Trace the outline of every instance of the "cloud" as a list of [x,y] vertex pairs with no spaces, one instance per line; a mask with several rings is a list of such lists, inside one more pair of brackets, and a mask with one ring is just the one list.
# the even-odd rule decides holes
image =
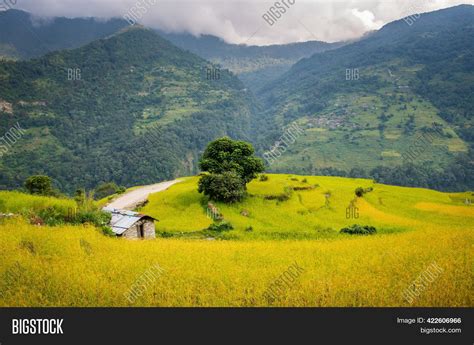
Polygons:
[[361,11],[358,9],[352,9],[351,12],[354,16],[360,19],[367,31],[368,30],[375,30],[379,29],[384,25],[383,21],[375,21],[375,16],[371,11],[367,10]]
[[[252,45],[261,45],[318,40],[331,42],[356,38],[362,36],[365,32],[376,29],[391,21],[396,20],[411,14],[431,11],[464,3],[474,4],[474,0],[337,0],[275,0],[270,2],[259,0],[80,0],[17,0],[16,7],[28,11],[41,18],[50,18],[55,16],[78,17],[98,17],[103,18],[122,17],[134,10],[141,14],[135,18],[144,25],[172,32],[189,32],[195,35],[208,34],[218,36],[231,43],[244,43]],[[274,17],[280,16],[271,26],[262,16],[268,13],[273,8]],[[275,14],[277,9],[276,2],[286,12]]]

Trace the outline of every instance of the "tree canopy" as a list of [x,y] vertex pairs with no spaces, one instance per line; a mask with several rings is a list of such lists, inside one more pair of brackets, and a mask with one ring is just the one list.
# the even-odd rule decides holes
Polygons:
[[225,172],[235,172],[243,180],[245,184],[257,177],[257,174],[264,171],[264,164],[262,160],[254,155],[255,151],[251,144],[243,141],[236,141],[227,137],[223,137],[209,143],[199,163],[200,170],[216,174],[221,174]]
[[199,182],[198,191],[214,200],[230,203],[242,200],[245,196],[246,184],[258,176],[257,174],[264,171],[264,164],[262,160],[254,155],[255,152],[252,144],[241,141],[235,141],[227,137],[224,137],[209,143],[199,163],[199,167],[204,171],[209,172],[209,174],[202,176]]

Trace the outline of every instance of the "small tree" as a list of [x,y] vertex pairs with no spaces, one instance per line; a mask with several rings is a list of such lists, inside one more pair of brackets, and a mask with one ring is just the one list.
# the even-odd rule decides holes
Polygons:
[[28,177],[24,184],[24,185],[30,194],[43,195],[47,196],[54,195],[55,192],[52,186],[52,180],[50,177],[43,175],[36,175]]
[[214,200],[226,202],[233,202],[242,200],[245,195],[246,185],[260,173],[264,171],[264,164],[262,160],[254,155],[254,149],[251,144],[241,141],[235,141],[227,137],[224,137],[209,143],[199,163],[201,170],[211,173],[200,178],[198,191]]

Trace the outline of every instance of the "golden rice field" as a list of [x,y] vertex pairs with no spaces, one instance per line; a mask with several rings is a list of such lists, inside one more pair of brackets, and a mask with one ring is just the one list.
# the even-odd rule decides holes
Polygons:
[[[248,188],[252,196],[242,204],[225,207],[220,204],[221,212],[235,225],[235,240],[213,240],[182,238],[159,238],[147,241],[134,241],[105,237],[96,229],[86,226],[47,227],[30,225],[20,218],[0,220],[0,307],[9,306],[410,306],[473,306],[474,258],[474,226],[473,207],[462,203],[472,193],[446,194],[428,190],[374,185],[372,181],[324,177],[307,177],[308,183],[316,183],[321,186],[312,190],[295,192],[288,201],[279,202],[261,199],[259,195],[278,193],[286,184],[305,184],[287,175],[269,175],[269,182],[254,181]],[[152,195],[145,211],[159,216],[158,231],[192,232],[208,226],[210,222],[198,194],[194,193],[195,177],[173,186],[167,191]],[[268,289],[295,261],[304,272],[278,292],[275,299],[268,299]],[[443,270],[434,280],[416,286],[417,296],[410,305],[403,294],[433,262]],[[358,219],[346,219],[344,210],[358,185],[365,187],[373,186],[374,190],[357,201],[360,214]],[[380,232],[372,236],[351,236],[338,234],[339,227],[354,223],[375,225]],[[143,280],[143,274],[158,264],[164,271],[150,280]],[[125,298],[132,288],[138,287],[140,293],[132,300]],[[326,207],[324,193],[331,191],[331,203]],[[249,212],[248,216],[241,216],[241,207]],[[273,240],[269,234],[273,231],[278,234]],[[251,224],[253,232],[244,231]],[[284,236],[296,232],[299,236]],[[313,192],[315,200],[308,196]]]

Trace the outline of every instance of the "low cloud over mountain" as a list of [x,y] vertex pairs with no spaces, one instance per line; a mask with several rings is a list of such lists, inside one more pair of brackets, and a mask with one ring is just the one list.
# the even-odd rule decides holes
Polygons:
[[[189,32],[195,34],[211,34],[222,38],[231,43],[244,43],[252,45],[263,45],[313,40],[318,40],[331,42],[356,38],[371,30],[377,29],[389,22],[411,14],[431,11],[463,3],[474,4],[474,0],[422,0],[418,1],[406,0],[389,1],[377,0],[344,0],[340,1],[318,0],[280,0],[276,1],[244,0],[227,1],[223,0],[86,0],[81,1],[71,0],[6,0],[6,3],[17,3],[9,7],[26,10],[41,18],[57,16],[76,17],[92,16],[105,18],[126,16],[142,24],[172,32]],[[271,21],[264,21],[263,16],[269,13],[274,17]]]

